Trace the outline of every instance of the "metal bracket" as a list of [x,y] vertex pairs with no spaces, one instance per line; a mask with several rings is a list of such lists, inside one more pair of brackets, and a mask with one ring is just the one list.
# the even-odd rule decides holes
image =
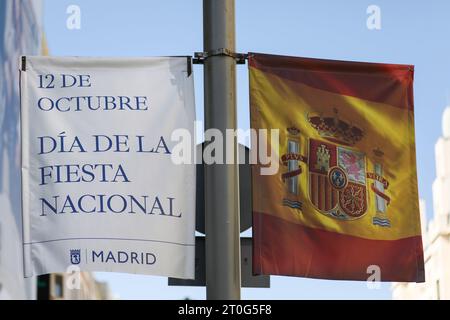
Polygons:
[[193,63],[196,64],[203,64],[206,59],[213,56],[227,56],[231,57],[235,59],[237,64],[245,64],[245,60],[247,59],[248,55],[248,54],[241,53],[237,53],[225,48],[220,48],[218,49],[206,52],[195,52],[194,55]]
[[26,56],[22,56],[21,59],[21,69],[22,71],[26,71]]

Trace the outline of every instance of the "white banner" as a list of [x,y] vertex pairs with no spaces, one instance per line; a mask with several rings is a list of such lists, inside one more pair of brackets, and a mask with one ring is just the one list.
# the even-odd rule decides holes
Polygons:
[[170,138],[175,129],[185,129],[193,139],[195,118],[193,76],[189,59],[185,57],[116,59],[106,58],[74,58],[28,57],[22,62],[21,83],[22,176],[25,276],[67,271],[73,264],[83,271],[104,271],[148,274],[190,279],[194,277],[195,211],[195,164],[175,164],[171,158],[172,150],[178,143]]

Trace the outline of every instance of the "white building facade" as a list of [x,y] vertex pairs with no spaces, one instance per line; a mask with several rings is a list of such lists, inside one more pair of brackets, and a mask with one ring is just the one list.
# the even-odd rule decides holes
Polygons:
[[38,0],[0,0],[0,7],[0,299],[33,299],[36,295],[36,278],[24,279],[23,274],[21,226],[21,180],[19,121],[20,102],[19,97],[19,79],[18,74],[20,55],[37,55],[41,53],[42,47],[42,2]]
[[425,265],[426,278],[426,282],[421,284],[411,283],[393,283],[392,290],[393,299],[450,299],[450,107],[447,107],[442,118],[443,136],[439,138],[435,146],[436,178],[433,184],[433,194],[434,218],[427,224],[424,201],[420,203]]

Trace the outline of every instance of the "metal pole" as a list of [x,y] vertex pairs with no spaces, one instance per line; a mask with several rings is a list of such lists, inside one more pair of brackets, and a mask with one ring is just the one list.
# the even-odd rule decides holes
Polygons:
[[[206,227],[206,277],[207,299],[240,299],[240,288],[241,284],[240,269],[239,195],[238,165],[235,147],[234,164],[213,164],[205,166],[205,205]],[[219,129],[222,133],[225,141],[225,129],[236,129],[237,125],[236,104],[236,62],[233,57],[225,55],[214,55],[207,58],[204,62],[204,92],[205,114],[205,129],[214,128]],[[223,48],[235,53],[235,5],[234,0],[203,0],[204,52],[212,52]],[[233,142],[235,146],[237,142],[235,138]]]

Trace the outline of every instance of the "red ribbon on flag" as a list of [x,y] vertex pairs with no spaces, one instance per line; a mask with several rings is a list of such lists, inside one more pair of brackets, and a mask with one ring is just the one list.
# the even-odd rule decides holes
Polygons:
[[374,183],[372,183],[371,186],[372,191],[379,196],[385,200],[386,200],[388,206],[390,203],[391,199],[385,194],[376,187]]
[[283,182],[287,179],[298,175],[301,174],[302,170],[300,167],[299,169],[287,172],[283,174],[282,173],[282,178]]

